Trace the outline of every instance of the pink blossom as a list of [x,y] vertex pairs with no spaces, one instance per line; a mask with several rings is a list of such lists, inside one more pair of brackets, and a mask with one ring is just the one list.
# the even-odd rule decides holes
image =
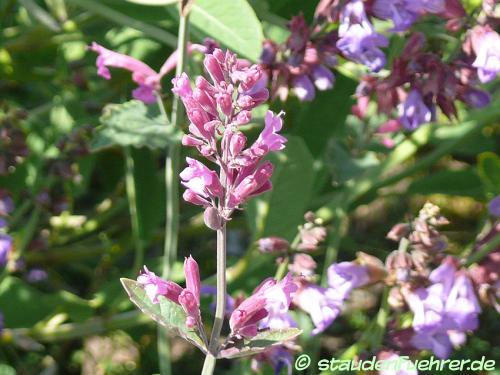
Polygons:
[[178,299],[182,289],[179,285],[173,282],[164,280],[157,276],[152,272],[148,270],[146,266],[144,266],[144,270],[137,279],[138,284],[143,286],[151,302],[155,304],[159,303],[158,297],[163,296],[168,299],[176,303],[179,303]]
[[199,161],[188,157],[186,160],[189,166],[183,170],[180,175],[183,185],[187,187],[191,192],[202,198],[214,198],[220,196],[222,193],[222,189],[217,174],[209,169]]
[[292,294],[297,290],[297,286],[293,281],[289,273],[279,282],[273,279],[268,279],[262,282],[252,295],[242,302],[232,313],[230,319],[230,326],[232,333],[247,337],[252,337],[256,335],[258,331],[258,324],[271,313],[281,316],[287,312],[292,299]]

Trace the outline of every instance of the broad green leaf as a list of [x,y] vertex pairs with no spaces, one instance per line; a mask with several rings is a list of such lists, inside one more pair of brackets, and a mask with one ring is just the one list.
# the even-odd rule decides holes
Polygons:
[[206,353],[206,348],[200,336],[195,331],[187,329],[185,322],[186,320],[186,315],[181,306],[163,297],[159,297],[160,302],[154,305],[147,296],[143,288],[135,281],[130,279],[122,278],[121,282],[127,293],[131,301],[144,313],[161,325],[165,327],[170,331],[182,337]]
[[284,151],[270,155],[268,159],[274,164],[274,171],[272,179],[273,186],[272,190],[250,201],[246,213],[252,226],[255,239],[270,235],[281,236],[291,241],[296,234],[297,226],[303,222],[303,216],[307,208],[313,187],[315,173],[313,165],[314,161],[308,149],[301,138],[288,136],[288,142]]
[[[141,149],[131,149],[131,155],[134,161],[134,179],[136,191],[137,207],[140,224],[141,238],[147,243],[150,241],[156,230],[164,218],[165,215],[164,204],[165,191],[163,173],[160,178],[153,166],[157,163],[153,156],[152,151],[143,148]],[[155,202],[155,204],[150,203]]]
[[363,156],[355,157],[349,153],[349,150],[344,145],[337,141],[333,141],[328,150],[328,159],[330,168],[333,176],[336,183],[341,184],[363,174],[370,169],[380,164],[374,152],[367,151]]
[[143,5],[154,6],[163,6],[177,3],[180,1],[178,0],[125,0],[132,3]]
[[465,196],[478,197],[482,196],[483,190],[480,179],[473,168],[469,168],[462,170],[445,170],[434,173],[413,181],[406,193],[413,194],[441,194]]
[[84,321],[92,316],[93,310],[86,301],[66,291],[61,291],[57,293],[43,293],[25,282],[15,277],[7,276],[0,284],[0,301],[1,311],[4,316],[6,325],[10,328],[27,327],[31,326],[53,314],[61,312],[66,313],[72,321],[77,322]]
[[267,349],[272,346],[279,345],[285,341],[293,339],[302,333],[302,330],[295,328],[288,328],[284,329],[272,329],[261,332],[251,339],[249,340],[241,340],[231,344],[233,346],[225,347],[219,354],[218,358],[235,358],[242,357],[259,353]]
[[347,115],[351,113],[351,108],[354,102],[351,97],[355,90],[356,85],[355,81],[339,73],[336,73],[336,80],[334,88],[325,92],[317,91],[315,100],[311,102],[301,104],[302,111],[298,115],[296,120],[298,125],[297,134],[303,138],[310,151],[314,157],[321,156],[328,142],[333,135],[340,136],[345,136],[345,126]]
[[194,31],[205,36],[212,37],[243,57],[247,58],[253,61],[257,61],[261,53],[263,38],[263,33],[261,25],[254,11],[246,0],[196,0],[191,9],[190,22]]
[[100,120],[103,125],[98,129],[91,145],[93,151],[115,145],[126,146],[132,146],[138,148],[143,147],[147,147],[151,149],[162,149],[175,142],[179,142],[181,137],[180,132],[174,130],[172,126],[168,126],[165,118],[156,110],[156,106],[147,106],[142,102],[137,100],[133,100],[122,104],[111,104],[105,107]]
[[493,193],[494,196],[500,193],[500,157],[492,152],[487,152],[479,155],[478,160],[478,173],[487,191]]

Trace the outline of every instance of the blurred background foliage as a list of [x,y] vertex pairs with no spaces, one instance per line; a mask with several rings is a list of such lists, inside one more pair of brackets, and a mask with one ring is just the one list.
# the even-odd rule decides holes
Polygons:
[[[0,309],[6,321],[0,348],[0,374],[149,374],[158,372],[155,325],[132,307],[119,283],[119,277],[134,277],[138,271],[132,267],[134,255],[126,191],[126,156],[119,140],[104,142],[98,130],[103,105],[126,102],[133,87],[128,72],[114,71],[111,81],[99,79],[95,70],[95,55],[86,50],[91,41],[138,58],[157,70],[175,48],[178,19],[176,5],[146,6],[147,0],[1,0],[0,5],[0,130],[9,129],[16,134],[16,155],[8,155],[9,163],[0,170],[0,187],[11,192],[16,208],[8,228],[15,239],[15,257],[0,277]],[[453,254],[467,254],[486,218],[485,203],[499,192],[500,161],[498,157],[500,106],[497,81],[488,87],[494,95],[492,104],[482,111],[460,111],[459,120],[452,123],[440,117],[437,124],[424,126],[412,134],[400,134],[395,149],[385,149],[373,133],[383,121],[373,110],[366,123],[350,115],[356,77],[344,75],[349,66],[337,73],[335,89],[320,93],[312,103],[299,103],[295,97],[270,103],[272,109],[286,111],[285,126],[289,141],[286,150],[272,159],[277,168],[273,178],[274,190],[250,202],[248,209],[229,224],[229,291],[234,294],[251,291],[259,281],[277,271],[273,256],[257,252],[254,240],[267,235],[280,236],[292,241],[307,209],[314,211],[328,223],[329,238],[315,256],[319,264],[330,264],[334,259],[351,260],[359,250],[384,258],[395,246],[384,237],[392,225],[413,216],[427,199],[440,206],[451,222],[446,231]],[[210,36],[250,60],[257,60],[264,37],[280,41],[287,38],[286,20],[300,12],[311,21],[317,2],[292,0],[200,0],[195,3],[192,16],[191,40],[200,42]],[[134,163],[133,178],[148,268],[159,272],[162,252],[165,194],[162,162],[166,144],[127,148]],[[362,293],[327,332],[313,340],[307,333],[312,327],[307,317],[295,314],[306,330],[300,341],[306,353],[315,352],[320,359],[335,356],[356,341],[378,309],[375,289]],[[200,263],[202,276],[212,283],[215,270],[215,236],[204,225],[199,208],[182,204],[178,254],[172,278],[182,282],[182,257],[192,254]],[[464,348],[454,353],[454,358],[500,358],[498,315],[490,311],[481,315],[481,327]],[[172,339],[173,372],[197,373],[202,355],[180,339]],[[240,374],[249,372],[249,360],[220,362],[221,373]],[[255,137],[265,112],[261,108],[247,128],[248,137]],[[201,56],[195,54],[189,62],[189,72],[201,72]],[[396,56],[402,45],[395,34],[388,55]],[[169,76],[163,79],[166,106],[170,106]],[[35,280],[29,276],[32,270],[43,270],[48,276]],[[133,147],[152,143],[154,134],[140,142],[132,138]],[[86,144],[94,145],[91,151],[86,153]]]

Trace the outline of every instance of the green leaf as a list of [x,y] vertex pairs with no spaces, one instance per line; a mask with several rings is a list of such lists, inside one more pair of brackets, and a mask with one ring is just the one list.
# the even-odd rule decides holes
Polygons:
[[479,155],[478,160],[478,173],[487,191],[492,193],[494,195],[500,194],[500,157],[492,152],[486,152]]
[[272,329],[261,332],[249,340],[240,340],[225,348],[219,353],[218,358],[235,358],[242,357],[259,353],[267,349],[272,346],[279,345],[286,341],[294,338],[301,334],[302,330],[295,328],[287,328],[285,329]]
[[261,53],[263,38],[263,33],[261,25],[254,11],[246,0],[197,0],[193,5],[191,10],[190,21],[191,25],[195,32],[212,37],[240,55],[253,61],[257,61]]
[[297,118],[298,129],[296,134],[303,138],[306,144],[314,157],[321,156],[328,142],[334,135],[338,137],[345,136],[345,127],[347,115],[351,113],[351,108],[355,101],[351,97],[355,90],[356,86],[355,81],[339,73],[336,73],[336,80],[334,88],[325,92],[317,91],[315,100],[308,103],[301,103],[302,110],[299,114]]
[[122,104],[111,104],[105,107],[100,120],[103,125],[98,129],[91,145],[91,149],[94,151],[115,145],[126,146],[132,146],[138,148],[146,146],[152,149],[165,149],[169,144],[179,142],[181,138],[181,133],[174,130],[172,126],[167,125],[165,117],[158,113],[155,106],[147,106],[142,102],[137,100],[133,100]]
[[80,322],[92,317],[93,310],[86,301],[66,291],[62,291],[50,294],[41,292],[23,281],[15,277],[8,276],[0,283],[0,301],[1,311],[4,316],[6,325],[10,328],[28,327],[33,325],[52,314],[63,312],[67,314],[75,322]]
[[442,194],[463,196],[480,197],[482,196],[483,191],[480,179],[473,168],[469,168],[462,170],[445,170],[434,173],[416,180],[412,182],[407,191],[410,194]]
[[186,315],[181,306],[163,297],[159,297],[159,304],[153,304],[147,296],[143,288],[135,281],[130,279],[122,278],[121,282],[127,293],[131,301],[144,313],[161,325],[165,327],[172,332],[182,337],[199,348],[206,354],[207,350],[200,336],[194,331],[188,329],[185,323],[186,319]]
[[254,239],[271,235],[283,237],[291,241],[296,234],[297,226],[303,222],[303,217],[311,196],[315,174],[313,165],[314,161],[303,140],[297,137],[289,137],[286,147],[282,152],[272,154],[267,158],[274,164],[274,171],[272,179],[273,186],[272,190],[250,201],[246,213],[253,230]]
[[143,5],[154,6],[163,6],[177,3],[180,1],[178,0],[125,0],[132,3]]

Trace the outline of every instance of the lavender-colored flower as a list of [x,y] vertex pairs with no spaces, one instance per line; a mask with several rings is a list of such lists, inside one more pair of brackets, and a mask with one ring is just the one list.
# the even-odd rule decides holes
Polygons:
[[7,227],[7,222],[4,218],[0,217],[0,229]]
[[419,91],[414,88],[408,95],[404,103],[401,104],[399,109],[400,115],[400,121],[403,126],[408,130],[415,130],[423,124],[432,121],[432,112],[429,108],[424,102],[422,97]]
[[279,282],[273,279],[268,279],[262,282],[252,295],[242,302],[232,313],[230,319],[230,326],[232,334],[236,334],[246,337],[252,337],[256,335],[258,331],[258,326],[262,320],[268,316],[271,312],[276,315],[281,316],[287,312],[292,299],[292,295],[297,290],[297,286],[293,281],[289,273],[284,279]]
[[396,353],[391,351],[382,351],[378,353],[377,358],[382,361],[382,369],[377,373],[380,375],[418,375],[418,371],[410,367],[412,363],[408,360],[405,360]]
[[2,190],[0,190],[0,216],[7,216],[14,210],[14,206],[12,198],[8,195],[8,193]]
[[343,299],[347,298],[350,293],[353,289],[361,287],[365,285],[369,282],[369,276],[367,268],[364,266],[358,265],[352,262],[343,262],[336,264],[332,264],[328,269],[328,285]]
[[491,81],[497,76],[500,71],[500,35],[496,32],[487,26],[477,26],[472,30],[471,35],[472,47],[476,55],[476,58],[472,64],[472,66],[477,68],[479,80],[484,83]]
[[420,288],[407,295],[407,302],[414,315],[412,326],[416,330],[411,342],[416,348],[432,350],[439,358],[447,358],[451,352],[452,342],[451,337],[455,340],[463,332],[477,329],[478,322],[477,317],[481,310],[470,279],[463,271],[457,271],[453,258],[446,258],[442,265],[433,271],[429,277],[432,284],[426,288]]
[[[225,312],[225,316],[228,318],[231,314],[233,311],[235,307],[235,299],[233,298],[228,294],[226,294]],[[217,292],[217,288],[215,286],[207,285],[202,285],[200,289],[201,295],[206,295],[216,297]],[[210,308],[214,313],[216,309],[215,299],[213,300],[215,301],[210,304]]]
[[486,91],[473,88],[468,88],[463,94],[463,99],[465,103],[474,108],[482,108],[490,104],[491,98],[490,94]]
[[313,335],[319,334],[329,327],[339,314],[343,298],[337,291],[331,288],[323,288],[314,284],[307,284],[297,292],[294,298],[294,304],[309,314],[315,326],[312,332]]
[[282,252],[288,249],[290,245],[288,241],[282,238],[278,237],[271,236],[271,237],[262,238],[258,240],[258,247],[259,251],[263,253],[267,253]]
[[292,83],[292,89],[295,95],[302,101],[312,101],[315,97],[315,91],[314,86],[311,80],[306,74],[295,77]]
[[252,370],[258,373],[262,373],[261,368],[263,363],[268,363],[272,366],[275,375],[278,375],[282,373],[282,369],[287,368],[286,374],[292,375],[293,368],[292,365],[293,358],[291,353],[284,345],[277,346],[271,347],[263,352],[258,354],[253,358],[251,366]]
[[[176,50],[165,62],[158,73],[146,64],[130,56],[107,49],[95,42],[88,48],[98,54],[96,64],[98,71],[98,75],[108,80],[112,78],[108,67],[121,68],[131,72],[133,81],[137,83],[138,87],[133,92],[133,97],[148,104],[156,101],[155,95],[161,88],[161,82],[162,77],[174,68],[177,64],[178,54]],[[194,50],[202,52],[206,52],[206,47],[198,44],[189,44],[188,49],[188,54]]]
[[379,48],[388,46],[388,41],[386,37],[375,32],[373,26],[367,18],[362,0],[353,0],[346,4],[341,13],[341,22],[339,28],[339,39],[336,44],[345,57],[354,61],[365,65],[375,72],[379,71],[386,64],[386,59],[384,54]]
[[488,205],[488,208],[489,212],[492,216],[499,217],[500,217],[500,196],[497,196],[491,200]]
[[[394,26],[392,31],[398,32],[407,30],[417,19],[419,15],[418,13],[411,9],[410,0],[376,0],[373,5],[372,10],[375,15],[380,18],[385,20],[392,19]],[[418,0],[414,2],[419,2]]]
[[315,86],[321,91],[324,91],[330,89],[334,86],[335,77],[331,70],[327,68],[323,65],[314,65],[311,70],[311,76]]
[[445,9],[445,0],[408,0],[407,5],[408,9],[412,11],[420,14],[427,13],[433,13],[435,14],[443,12]]
[[0,233],[0,267],[4,267],[7,262],[9,254],[12,248],[13,242],[12,237],[6,234]]
[[35,283],[43,281],[47,279],[48,275],[46,271],[40,268],[33,268],[28,272],[26,276],[26,280],[31,283]]

